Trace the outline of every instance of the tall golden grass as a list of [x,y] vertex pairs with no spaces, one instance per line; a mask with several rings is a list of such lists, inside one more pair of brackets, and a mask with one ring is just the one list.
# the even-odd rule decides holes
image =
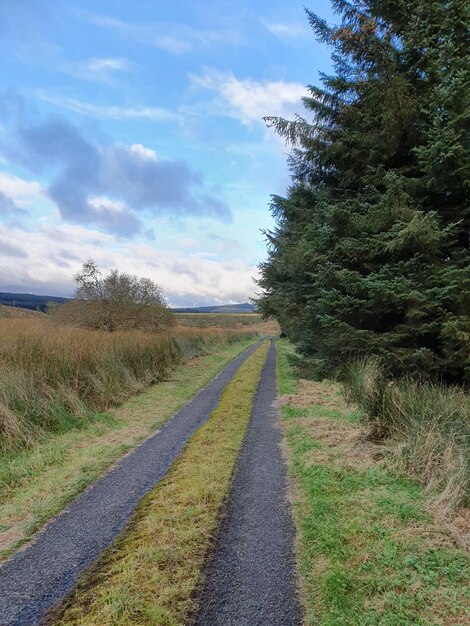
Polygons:
[[231,330],[179,328],[160,333],[133,331],[109,333],[54,325],[47,320],[21,319],[0,319],[0,452],[30,446],[46,432],[62,432],[85,425],[93,415],[121,402],[144,387],[163,379],[186,358],[207,353],[225,343],[236,341],[248,334]]

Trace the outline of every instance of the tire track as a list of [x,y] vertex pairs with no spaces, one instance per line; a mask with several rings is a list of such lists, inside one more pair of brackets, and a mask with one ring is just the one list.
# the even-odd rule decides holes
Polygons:
[[252,417],[238,461],[231,493],[224,518],[220,527],[211,561],[207,566],[204,588],[199,599],[199,609],[195,626],[299,626],[303,620],[297,593],[293,550],[294,530],[286,494],[286,471],[280,447],[282,436],[277,424],[276,391],[276,367],[275,346],[272,342],[253,406]]

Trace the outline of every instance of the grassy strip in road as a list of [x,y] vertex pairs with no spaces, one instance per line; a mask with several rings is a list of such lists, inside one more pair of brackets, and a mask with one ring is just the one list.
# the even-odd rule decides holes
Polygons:
[[221,508],[228,494],[237,457],[250,417],[254,397],[269,345],[266,341],[241,367],[224,392],[220,402],[208,421],[195,433],[168,474],[146,497],[134,515],[127,530],[105,554],[93,571],[85,575],[75,591],[51,621],[54,625],[109,626],[133,626],[140,625],[181,626],[188,623],[189,616],[195,611],[195,591],[200,580],[202,569]]
[[218,347],[213,354],[191,359],[172,373],[168,379],[146,389],[107,414],[99,414],[84,427],[59,434],[52,434],[32,449],[0,458],[0,558],[4,558],[30,538],[38,528],[63,509],[65,505],[102,474],[112,463],[160,427],[229,362],[244,350],[253,340],[249,339]]
[[455,626],[469,623],[470,589],[470,559],[452,535],[434,520],[427,507],[431,497],[417,484],[394,472],[388,465],[380,447],[362,440],[357,415],[342,399],[335,384],[296,380],[288,358],[291,348],[287,342],[279,341],[278,358],[279,383],[293,492],[295,519],[298,530],[297,553],[306,611],[306,624],[318,626],[397,626],[408,625],[435,626],[440,625]]

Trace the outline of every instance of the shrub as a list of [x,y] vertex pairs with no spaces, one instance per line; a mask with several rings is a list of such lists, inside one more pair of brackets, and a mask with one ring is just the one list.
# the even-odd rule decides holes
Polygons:
[[111,331],[137,329],[152,331],[162,330],[175,324],[175,319],[165,300],[161,287],[148,278],[142,278],[115,270],[104,276],[94,261],[90,259],[84,263],[81,271],[74,277],[77,284],[74,299],[62,305],[52,304],[48,310],[52,317],[57,321],[95,329]]

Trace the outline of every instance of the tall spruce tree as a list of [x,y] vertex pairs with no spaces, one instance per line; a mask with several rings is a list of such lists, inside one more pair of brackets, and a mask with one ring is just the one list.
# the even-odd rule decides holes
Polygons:
[[268,260],[260,265],[262,294],[257,302],[263,314],[276,316],[284,332],[311,358],[320,375],[328,375],[349,358],[372,353],[380,355],[393,372],[457,381],[468,380],[470,344],[470,276],[469,253],[470,204],[470,76],[469,49],[470,3],[466,0],[333,0],[333,4],[342,21],[334,28],[308,10],[308,18],[318,38],[332,48],[334,75],[321,75],[322,87],[309,86],[310,95],[304,102],[313,120],[265,118],[293,147],[290,159],[292,183],[285,197],[273,197],[272,208],[277,224],[273,232],[267,232]]

